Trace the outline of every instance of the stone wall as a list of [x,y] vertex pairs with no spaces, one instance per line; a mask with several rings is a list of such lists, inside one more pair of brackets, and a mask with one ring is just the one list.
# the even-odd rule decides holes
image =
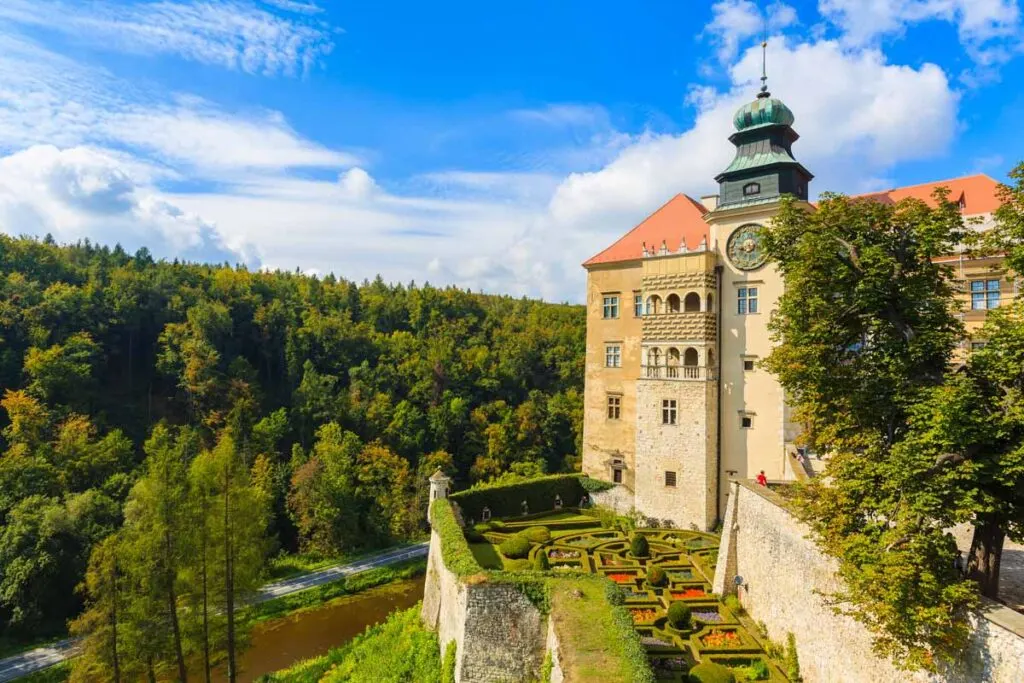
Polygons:
[[549,683],[563,683],[566,679],[561,664],[560,645],[553,619],[549,619],[547,632],[546,647],[548,653],[550,653],[552,666],[551,674],[549,678]]
[[631,511],[635,506],[635,499],[634,492],[623,485],[616,485],[605,491],[590,493],[590,498],[593,504],[599,506],[611,509],[620,514],[625,514]]
[[454,639],[457,648],[455,679],[456,683],[495,683],[503,681],[528,681],[536,678],[544,656],[548,621],[533,604],[513,585],[489,581],[483,574],[479,580],[462,580],[444,566],[439,533],[432,531],[421,617],[426,626],[437,632],[442,655],[448,643]]
[[[717,488],[717,386],[716,382],[643,379],[637,383],[638,412],[636,454],[635,507],[644,515],[662,520],[671,520],[674,526],[687,529],[692,523],[705,532],[715,524],[715,499]],[[662,424],[662,400],[675,399],[677,403],[677,421],[675,425]],[[675,487],[666,485],[666,472],[675,472]]]
[[[735,591],[752,618],[764,623],[772,640],[785,643],[787,633],[795,633],[802,676],[807,683],[904,683],[910,681],[937,683],[1020,683],[1024,678],[1024,615],[989,601],[974,619],[974,635],[966,656],[954,669],[935,676],[897,671],[890,661],[872,655],[869,632],[851,618],[835,614],[820,595],[834,592],[838,585],[835,560],[824,556],[807,536],[808,528],[789,514],[776,494],[747,481],[731,482],[713,590],[721,594]],[[743,584],[737,589],[734,578],[740,576]]]

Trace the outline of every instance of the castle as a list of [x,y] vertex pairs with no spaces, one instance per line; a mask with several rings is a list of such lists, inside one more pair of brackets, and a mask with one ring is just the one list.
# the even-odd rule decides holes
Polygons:
[[[728,478],[754,478],[762,469],[770,480],[786,480],[797,476],[794,441],[799,432],[778,381],[756,363],[772,349],[766,324],[785,285],[775,266],[767,262],[761,247],[761,233],[778,209],[781,196],[789,195],[811,212],[815,209],[808,196],[812,174],[793,157],[792,146],[798,139],[791,110],[764,87],[754,101],[740,108],[734,116],[736,157],[717,178],[719,193],[696,200],[679,193],[620,239],[584,263],[587,274],[587,319],[583,465],[585,474],[621,485],[619,490],[643,515],[710,530],[724,512]],[[948,256],[962,282],[962,314],[969,335],[978,333],[987,310],[1011,298],[1012,286],[999,258],[971,258],[961,253]],[[984,174],[865,195],[873,201],[896,202],[909,196],[929,202],[936,187],[946,187],[966,218],[978,218],[983,230],[998,206],[997,182]],[[970,336],[964,352],[985,342]]]

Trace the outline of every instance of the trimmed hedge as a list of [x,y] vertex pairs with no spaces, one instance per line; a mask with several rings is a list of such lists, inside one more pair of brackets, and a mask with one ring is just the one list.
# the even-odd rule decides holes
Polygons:
[[611,482],[584,476],[581,480],[581,484],[586,491],[590,493],[596,493],[609,490],[616,485]]
[[647,558],[650,554],[649,543],[646,537],[640,534],[634,533],[630,541],[630,552],[633,557],[640,558]]
[[523,533],[519,533],[508,538],[499,545],[500,552],[506,557],[510,559],[520,559],[528,556],[531,546],[530,539]]
[[536,555],[534,561],[534,569],[537,571],[548,571],[550,568],[550,562],[546,552],[542,548]]
[[432,526],[440,538],[442,556],[446,567],[460,577],[478,574],[483,571],[470,550],[462,529],[458,523],[450,503],[444,499],[438,499],[433,502],[430,509]]
[[647,573],[647,581],[651,586],[658,587],[663,587],[667,582],[667,576],[665,570],[659,566],[653,566],[648,568]]
[[667,613],[668,621],[674,628],[682,630],[690,628],[691,622],[691,610],[689,606],[684,603],[679,601],[675,601],[670,604]]
[[483,518],[482,512],[484,507],[489,507],[492,517],[522,517],[522,501],[526,500],[530,513],[554,510],[554,497],[559,496],[565,507],[575,506],[587,492],[581,482],[582,474],[563,474],[546,476],[511,484],[499,485],[478,485],[467,490],[451,494],[449,498],[460,506],[465,519],[479,520]]
[[712,662],[704,662],[693,667],[689,673],[689,679],[690,683],[736,683],[735,675],[728,667]]
[[545,543],[551,540],[551,534],[549,528],[542,526],[537,527],[532,527],[526,530],[525,533],[526,537],[533,543]]

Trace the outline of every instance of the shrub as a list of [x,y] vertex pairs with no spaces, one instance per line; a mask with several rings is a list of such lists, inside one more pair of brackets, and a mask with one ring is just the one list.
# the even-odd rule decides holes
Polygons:
[[606,580],[605,589],[605,597],[609,604],[615,606],[620,606],[624,604],[625,600],[625,595],[620,586],[611,580]]
[[497,531],[501,531],[505,529],[506,525],[502,520],[498,519],[493,519],[489,521],[490,529]]
[[801,680],[800,669],[797,652],[795,635],[788,632],[784,662],[786,667],[786,674],[790,681],[796,682]]
[[[770,676],[770,671],[768,665],[762,660],[758,659],[753,662],[749,668],[749,675],[752,680],[767,680]],[[798,679],[790,679],[794,681]]]
[[741,604],[736,596],[729,594],[724,599],[724,603],[726,607],[736,614],[743,614],[744,610]]
[[677,601],[670,604],[667,614],[669,623],[676,629],[684,630],[689,628],[691,623],[691,608],[682,602]]
[[732,671],[723,665],[711,662],[704,662],[693,667],[689,673],[689,679],[690,683],[735,683],[736,679]]
[[464,534],[456,519],[451,505],[446,499],[438,499],[433,502],[430,509],[432,526],[440,537],[442,558],[446,567],[458,576],[463,577],[480,573],[482,569],[470,550]]
[[607,481],[592,478],[584,475],[580,480],[580,484],[584,490],[590,493],[595,493],[608,490],[616,486],[612,483]]
[[483,507],[488,507],[495,517],[520,517],[523,511],[521,502],[526,501],[529,510],[533,512],[549,511],[553,509],[555,497],[559,496],[565,506],[574,506],[586,492],[581,482],[584,475],[577,473],[545,476],[511,484],[477,485],[470,489],[452,494],[449,498],[459,504],[466,518],[481,519]]
[[467,541],[471,543],[479,543],[485,541],[485,539],[482,534],[473,528],[467,528],[464,533]]
[[455,640],[451,640],[446,646],[442,662],[441,683],[455,683],[455,673],[456,663],[457,645]]
[[499,547],[500,552],[506,557],[510,559],[518,559],[525,558],[529,553],[531,545],[529,540],[526,535],[519,533],[510,537],[501,543]]
[[650,552],[649,547],[649,543],[645,536],[633,533],[630,543],[630,551],[633,556],[639,558],[644,558],[648,557]]
[[550,563],[546,552],[542,550],[536,554],[534,561],[534,569],[538,571],[546,571],[550,569]]
[[648,568],[647,575],[647,581],[651,586],[660,587],[664,586],[667,582],[667,576],[665,571],[662,567],[656,566]]
[[551,534],[549,528],[542,526],[528,528],[525,532],[526,535],[529,540],[534,543],[544,543],[551,540]]

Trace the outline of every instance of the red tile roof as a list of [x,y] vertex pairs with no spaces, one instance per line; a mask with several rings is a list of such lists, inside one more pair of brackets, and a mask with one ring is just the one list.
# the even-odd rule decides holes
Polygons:
[[642,258],[644,243],[650,251],[659,249],[663,241],[671,252],[677,251],[684,239],[688,250],[697,250],[702,240],[709,240],[709,228],[703,217],[708,211],[701,203],[683,194],[678,194],[612,245],[585,262],[584,267],[607,263],[638,259]]
[[979,174],[953,179],[916,185],[860,195],[855,197],[891,203],[896,203],[905,198],[917,198],[934,206],[933,192],[939,187],[947,187],[950,191],[949,199],[955,203],[963,200],[964,206],[963,212],[966,216],[994,212],[1000,204],[997,194],[998,182],[987,175]]

